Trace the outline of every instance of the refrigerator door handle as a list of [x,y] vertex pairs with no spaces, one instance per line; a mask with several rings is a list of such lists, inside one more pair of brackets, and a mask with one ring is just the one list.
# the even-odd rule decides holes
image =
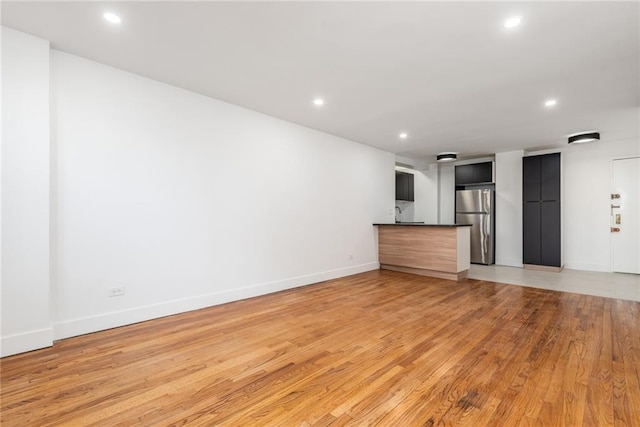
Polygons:
[[483,212],[486,213],[490,213],[491,211],[491,190],[483,190]]
[[491,218],[486,218],[487,220],[485,221],[484,228],[484,236],[483,243],[484,241],[483,254],[488,258],[489,256],[489,238],[491,230],[490,229],[490,223],[489,219]]

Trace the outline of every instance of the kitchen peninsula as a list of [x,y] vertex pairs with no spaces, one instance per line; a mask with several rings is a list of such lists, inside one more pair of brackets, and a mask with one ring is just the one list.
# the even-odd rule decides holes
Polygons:
[[470,265],[470,224],[424,224],[412,223],[382,224],[372,224],[378,228],[379,263],[382,269],[386,269],[452,280],[460,280],[466,278]]

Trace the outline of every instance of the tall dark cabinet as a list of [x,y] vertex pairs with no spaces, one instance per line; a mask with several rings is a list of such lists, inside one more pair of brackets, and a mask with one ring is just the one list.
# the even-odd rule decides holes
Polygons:
[[553,153],[544,155],[523,157],[523,264],[533,267],[537,266],[560,270],[562,266],[561,217],[561,153]]

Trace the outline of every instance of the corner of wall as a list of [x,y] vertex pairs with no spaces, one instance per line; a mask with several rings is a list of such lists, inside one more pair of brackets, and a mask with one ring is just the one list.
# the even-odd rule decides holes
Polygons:
[[22,32],[2,27],[2,177],[0,193],[2,197],[2,232],[1,275],[2,285],[1,314],[2,322],[1,355],[5,356],[53,345],[50,312],[50,209],[49,200],[50,168],[50,143],[49,139],[50,107],[49,103],[50,83],[49,41]]
[[46,328],[7,336],[0,337],[0,357],[4,357],[48,347],[53,345],[53,328]]

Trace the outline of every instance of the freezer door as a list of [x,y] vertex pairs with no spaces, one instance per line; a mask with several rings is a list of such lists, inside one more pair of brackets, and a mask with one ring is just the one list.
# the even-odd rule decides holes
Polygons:
[[487,214],[462,214],[458,213],[456,216],[456,224],[473,224],[470,231],[471,239],[471,263],[482,264],[493,264],[493,243],[491,221],[491,215]]
[[456,212],[469,213],[491,213],[491,190],[487,189],[480,189],[478,190],[460,190],[456,191]]

